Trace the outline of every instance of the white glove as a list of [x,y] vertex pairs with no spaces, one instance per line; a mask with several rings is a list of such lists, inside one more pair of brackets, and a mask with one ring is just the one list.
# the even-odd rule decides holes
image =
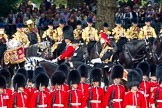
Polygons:
[[52,63],[57,63],[58,61],[57,57],[56,59],[54,59],[53,58]]

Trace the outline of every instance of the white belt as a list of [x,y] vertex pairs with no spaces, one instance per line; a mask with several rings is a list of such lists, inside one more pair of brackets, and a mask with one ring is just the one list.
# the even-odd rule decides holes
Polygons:
[[162,102],[162,100],[156,100],[156,102]]
[[94,103],[101,103],[101,101],[99,100],[92,100],[89,102]]
[[[26,107],[15,107],[18,108],[28,108]],[[0,107],[1,108],[8,108],[6,107]]]
[[148,94],[144,94],[144,97],[148,97],[150,95]]
[[123,101],[123,99],[113,99],[114,102],[119,102]]
[[75,106],[80,106],[82,104],[80,103],[70,103],[70,105]]
[[53,108],[54,106],[59,107],[64,107],[64,105],[62,104],[53,104]]
[[7,108],[7,106],[1,106],[0,108]]
[[41,108],[42,107],[47,107],[47,104],[43,104],[45,105],[39,105],[37,106]]

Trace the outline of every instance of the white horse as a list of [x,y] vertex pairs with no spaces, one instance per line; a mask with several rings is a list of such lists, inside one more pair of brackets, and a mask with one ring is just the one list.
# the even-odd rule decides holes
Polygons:
[[43,58],[39,57],[28,57],[30,58],[25,58],[25,66],[24,66],[26,70],[35,70],[36,67],[38,62],[45,61],[52,63],[50,60],[47,60]]

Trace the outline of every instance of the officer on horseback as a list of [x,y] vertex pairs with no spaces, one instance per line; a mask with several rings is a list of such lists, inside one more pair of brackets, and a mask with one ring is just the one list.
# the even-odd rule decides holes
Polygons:
[[102,62],[105,63],[111,62],[111,58],[113,53],[112,49],[113,51],[113,49],[110,44],[110,41],[107,36],[106,33],[102,32],[99,34],[101,34],[100,45],[98,47],[100,46],[100,48],[97,48],[101,50],[97,53],[99,53],[99,57],[100,57]]
[[98,34],[96,29],[93,27],[92,26],[93,23],[92,18],[89,17],[87,20],[87,22],[88,26],[84,29],[83,28],[82,37],[84,41],[85,41],[87,45],[87,49],[90,56],[90,54],[91,50],[95,44],[97,40],[98,42],[99,39]]
[[140,29],[138,26],[137,21],[137,19],[132,19],[132,26],[128,29],[127,30],[127,38],[130,40],[134,39],[132,40],[136,39],[139,39],[139,35]]
[[73,28],[70,26],[65,26],[63,29],[63,34],[66,45],[66,50],[60,55],[55,59],[51,61],[54,62],[54,63],[59,61],[62,62],[65,60],[69,60],[69,57],[70,59],[73,55],[75,50],[72,44],[72,42],[74,39],[73,32]]
[[121,37],[125,37],[126,31],[125,33],[125,29],[122,27],[122,23],[120,19],[117,19],[116,22],[116,26],[113,30],[112,28],[112,36],[113,34],[116,41],[117,43],[118,41]]

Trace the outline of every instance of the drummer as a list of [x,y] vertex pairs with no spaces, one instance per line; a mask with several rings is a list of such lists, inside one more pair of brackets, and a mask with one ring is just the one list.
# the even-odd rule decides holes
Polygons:
[[28,39],[27,35],[23,32],[22,27],[23,29],[23,24],[19,23],[16,25],[16,30],[18,31],[14,34],[12,36],[14,40],[20,41],[25,48],[29,46],[30,42]]

